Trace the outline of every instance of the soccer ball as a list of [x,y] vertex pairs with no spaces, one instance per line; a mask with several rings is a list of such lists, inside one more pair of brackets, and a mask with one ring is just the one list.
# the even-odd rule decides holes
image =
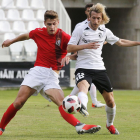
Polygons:
[[71,114],[75,114],[80,111],[81,106],[81,102],[78,97],[73,95],[74,96],[68,95],[70,96],[65,97],[63,101],[63,105],[62,105],[64,110],[68,113]]

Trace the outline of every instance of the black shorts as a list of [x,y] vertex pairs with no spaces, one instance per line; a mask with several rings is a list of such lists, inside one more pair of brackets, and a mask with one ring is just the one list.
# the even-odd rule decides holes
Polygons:
[[102,94],[104,90],[107,92],[111,92],[113,91],[113,87],[112,86],[109,78],[107,74],[106,70],[102,70],[88,69],[84,69],[81,68],[77,69],[75,73],[75,76],[76,86],[80,81],[85,80],[91,85],[91,83],[94,83],[97,88],[101,94]]

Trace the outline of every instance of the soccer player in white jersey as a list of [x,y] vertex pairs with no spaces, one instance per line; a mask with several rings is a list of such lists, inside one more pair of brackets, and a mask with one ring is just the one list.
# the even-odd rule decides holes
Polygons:
[[107,24],[110,20],[106,13],[105,8],[105,6],[99,3],[98,3],[90,8],[90,20],[89,24],[77,27],[72,34],[72,36],[68,44],[68,45],[67,49],[68,53],[73,52],[78,52],[77,56],[78,54],[76,65],[76,70],[75,74],[76,84],[79,89],[78,97],[79,97],[84,106],[87,106],[88,99],[87,95],[89,87],[90,87],[91,83],[94,83],[97,88],[102,95],[106,103],[105,109],[106,111],[107,117],[106,128],[111,132],[109,133],[114,134],[118,135],[119,133],[117,129],[115,128],[113,124],[116,112],[116,106],[113,95],[113,88],[110,81],[105,68],[104,63],[101,56],[104,41],[108,41],[107,42],[112,45],[115,44],[119,46],[126,47],[128,47],[140,45],[140,42],[121,39],[117,37],[107,28],[103,30],[98,27],[102,24]]
[[[98,108],[103,107],[106,105],[97,100],[97,96],[96,87],[92,82],[89,92],[92,100],[92,107],[94,108]],[[89,22],[89,11],[90,9],[93,5],[93,3],[89,3],[91,4],[87,4],[85,7],[85,13],[87,17],[87,19],[82,22],[78,23],[75,27],[75,29],[80,26],[85,25],[83,24],[88,24]],[[79,90],[77,86],[75,86],[72,91],[70,95],[74,95],[78,94]],[[105,28],[105,25],[100,25],[100,28]]]

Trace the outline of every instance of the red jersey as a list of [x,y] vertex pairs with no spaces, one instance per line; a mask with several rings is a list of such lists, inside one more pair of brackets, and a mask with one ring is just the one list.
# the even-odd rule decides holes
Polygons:
[[62,58],[64,58],[66,56],[67,52],[67,45],[70,39],[70,35],[66,34],[63,30],[59,29],[57,30],[56,34],[52,35],[50,35],[47,33],[47,29],[44,27],[42,28],[37,28],[34,30],[30,31],[29,36],[31,38],[35,41],[38,47],[37,52],[37,56],[36,61],[34,65],[35,66],[40,66],[44,67],[51,68],[54,70],[60,70],[62,68],[61,63]]

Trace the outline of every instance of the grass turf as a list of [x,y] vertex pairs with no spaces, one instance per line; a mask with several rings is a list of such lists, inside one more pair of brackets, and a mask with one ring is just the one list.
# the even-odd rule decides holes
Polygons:
[[[88,111],[90,115],[88,118],[85,118],[78,113],[74,116],[82,122],[88,124],[97,124],[102,126],[102,129],[98,132],[94,134],[88,134],[78,135],[75,130],[75,128],[64,121],[59,113],[58,108],[55,104],[44,99],[41,95],[35,96],[30,97],[21,110],[17,112],[16,116],[12,120],[7,126],[5,131],[1,137],[0,135],[0,140],[76,140],[92,140],[90,139],[99,140],[133,140],[131,139],[140,140],[140,106],[139,108],[140,102],[140,91],[126,90],[115,90],[114,93],[115,100],[117,107],[117,111],[114,123],[115,127],[120,131],[120,135],[111,135],[105,127],[106,123],[106,117],[105,108],[99,108],[93,109],[91,106],[91,98],[89,97],[88,107]],[[14,100],[17,94],[18,90],[4,90],[0,92],[0,119],[7,108]],[[70,93],[72,89],[64,89],[65,96]],[[98,100],[104,102],[102,97],[98,92],[97,96]]]

